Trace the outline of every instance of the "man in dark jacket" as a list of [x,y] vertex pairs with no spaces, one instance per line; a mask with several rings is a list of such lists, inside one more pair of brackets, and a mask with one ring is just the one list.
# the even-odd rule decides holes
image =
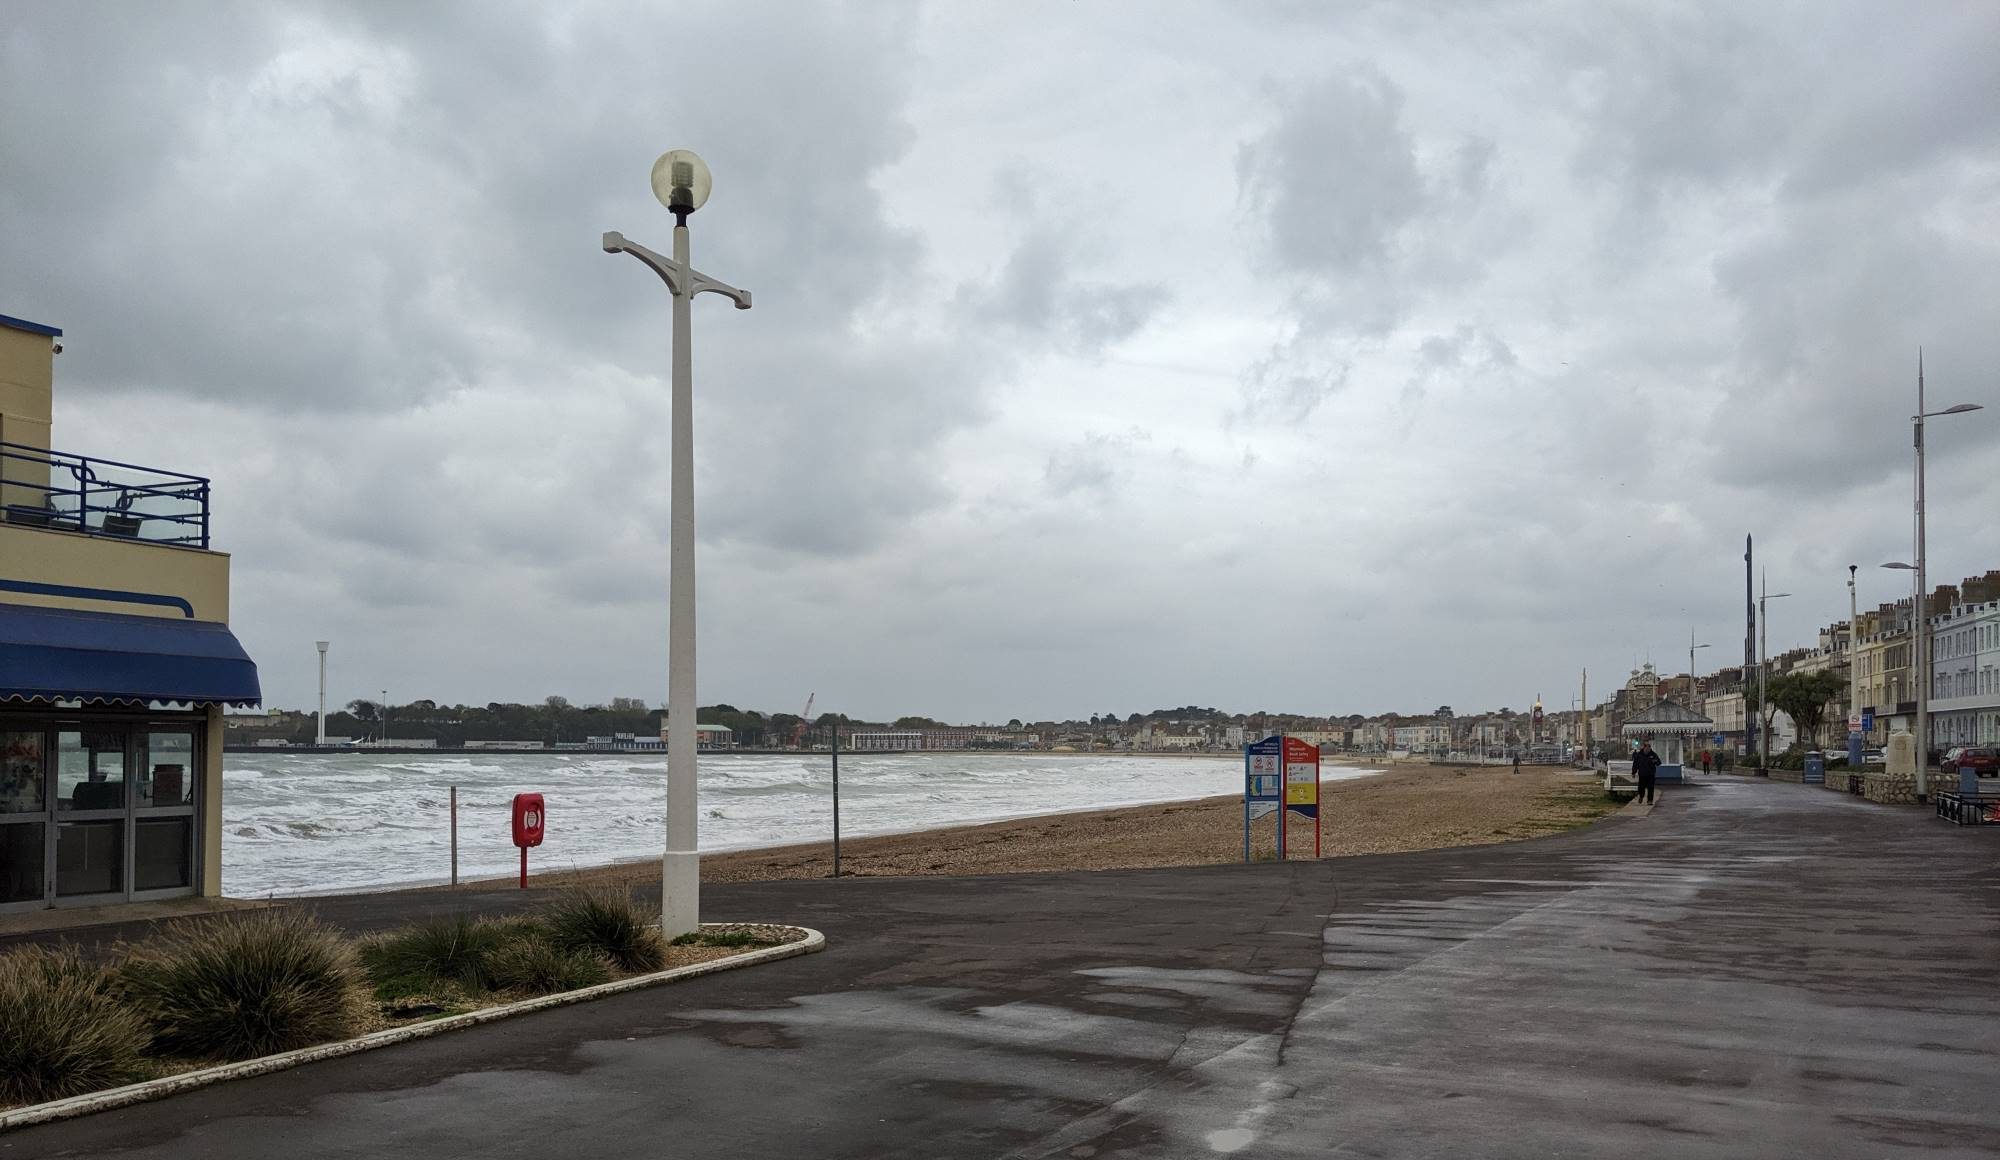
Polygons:
[[1632,767],[1638,781],[1638,792],[1634,800],[1643,800],[1650,803],[1654,800],[1657,768],[1662,764],[1659,756],[1653,749],[1649,740],[1643,742],[1639,751],[1634,754]]

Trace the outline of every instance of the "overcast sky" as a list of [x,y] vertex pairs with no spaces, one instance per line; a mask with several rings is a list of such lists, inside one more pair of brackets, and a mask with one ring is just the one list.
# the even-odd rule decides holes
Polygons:
[[1846,615],[1846,565],[1859,562],[1864,607],[1909,591],[1875,564],[1910,554],[1910,435],[1919,344],[1934,404],[1986,403],[1931,429],[1932,578],[2000,565],[2000,7],[1993,4],[1172,4],[1073,0],[1004,4],[6,4],[0,44],[0,312],[63,326],[54,445],[214,477],[216,546],[233,554],[233,621],[275,706],[311,707],[315,639],[333,640],[329,700],[665,699],[668,297],[650,271],[598,248],[605,229],[666,250],[672,224],[647,187],[657,153],[690,146],[713,167],[714,196],[691,221],[696,267],[756,293],[749,313],[707,296],[695,305],[701,701],[780,709],[1005,721],[1182,705],[1340,713],[1567,705],[1587,665],[1595,700],[1641,659],[1681,672],[1693,630],[1707,666],[1741,660],[1744,533],[1771,571],[1773,652]]

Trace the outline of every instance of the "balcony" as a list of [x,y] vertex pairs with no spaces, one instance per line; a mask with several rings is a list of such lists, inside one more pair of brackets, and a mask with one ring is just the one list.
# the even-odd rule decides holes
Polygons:
[[210,481],[206,478],[15,443],[0,442],[0,513],[8,524],[207,550],[210,542]]

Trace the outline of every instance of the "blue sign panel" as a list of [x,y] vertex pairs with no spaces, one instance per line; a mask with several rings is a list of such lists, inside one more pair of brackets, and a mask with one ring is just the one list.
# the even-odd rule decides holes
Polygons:
[[1871,708],[1864,708],[1861,713],[1862,721],[1862,731],[1865,733],[1874,731],[1874,710]]
[[1250,861],[1250,827],[1253,820],[1278,812],[1283,804],[1282,738],[1274,736],[1245,746],[1244,839],[1244,861]]

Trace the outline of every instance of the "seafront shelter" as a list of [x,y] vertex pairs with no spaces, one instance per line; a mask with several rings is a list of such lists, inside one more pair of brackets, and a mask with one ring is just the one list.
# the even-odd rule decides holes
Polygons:
[[1621,735],[1630,741],[1651,740],[1662,761],[1656,776],[1658,781],[1681,781],[1691,754],[1698,752],[1704,744],[1712,742],[1716,724],[1709,717],[1670,700],[1662,700],[1627,719],[1621,727]]
[[222,709],[260,703],[257,668],[228,628],[229,558],[209,544],[209,480],[51,448],[53,372],[63,333],[55,327],[0,315],[0,912],[221,894]]

